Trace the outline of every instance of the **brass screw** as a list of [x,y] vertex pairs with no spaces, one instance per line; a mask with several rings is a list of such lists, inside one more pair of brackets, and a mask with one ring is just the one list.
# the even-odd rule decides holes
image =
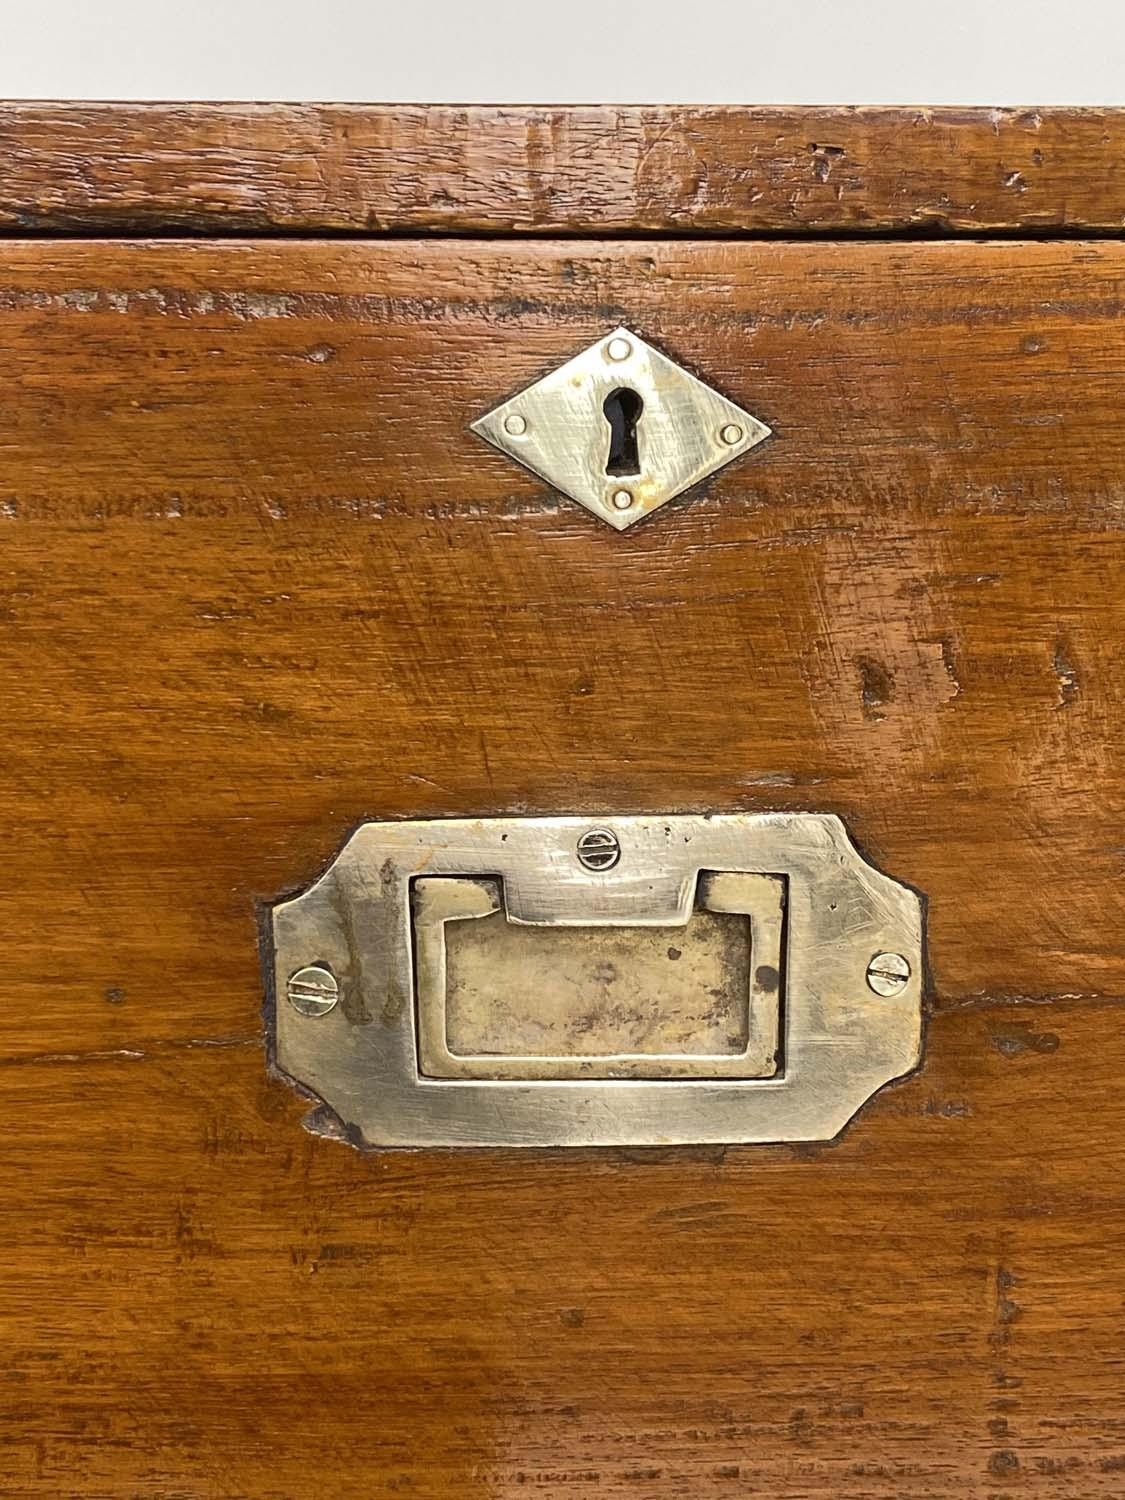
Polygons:
[[503,423],[505,432],[512,436],[520,436],[526,433],[528,424],[525,418],[518,413],[511,413],[505,418]]
[[911,969],[907,960],[900,953],[877,953],[868,964],[866,976],[868,985],[874,993],[886,997],[894,996],[904,989],[911,975]]
[[730,447],[739,443],[744,435],[743,430],[738,424],[728,423],[721,428],[719,436],[722,442]]
[[325,1015],[335,1007],[339,998],[339,985],[334,975],[324,965],[312,965],[301,968],[289,978],[287,986],[287,998],[295,1010],[303,1016],[313,1018]]
[[584,833],[578,841],[577,848],[578,859],[585,868],[595,871],[609,871],[619,862],[621,852],[619,840],[612,831],[602,828],[595,828]]
[[616,362],[620,362],[628,359],[632,352],[632,345],[628,340],[622,337],[613,337],[607,345],[607,352],[610,359]]
[[634,498],[631,492],[626,489],[619,489],[612,494],[612,503],[615,509],[622,511],[630,509],[634,502]]

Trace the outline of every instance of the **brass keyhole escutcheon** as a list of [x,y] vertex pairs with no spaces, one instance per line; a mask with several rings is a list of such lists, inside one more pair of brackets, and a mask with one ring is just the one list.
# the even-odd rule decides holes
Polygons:
[[620,532],[770,437],[770,428],[627,328],[619,326],[470,424],[473,431],[516,461],[575,500]]

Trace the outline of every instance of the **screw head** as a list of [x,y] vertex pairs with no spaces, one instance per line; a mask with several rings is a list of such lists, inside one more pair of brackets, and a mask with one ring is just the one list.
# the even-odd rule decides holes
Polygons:
[[619,840],[612,831],[602,828],[587,830],[579,839],[577,845],[577,855],[580,862],[585,868],[595,871],[609,871],[619,862],[621,852]]
[[612,494],[611,502],[615,509],[622,511],[630,509],[635,501],[632,493],[626,489],[619,489]]
[[866,976],[868,985],[873,992],[881,996],[888,997],[900,993],[905,987],[911,975],[911,969],[907,960],[900,954],[883,952],[875,955],[868,964]]
[[742,427],[734,423],[728,423],[721,428],[719,435],[722,442],[729,446],[733,446],[742,441],[744,434]]
[[287,985],[287,998],[296,1011],[306,1017],[320,1017],[331,1011],[337,1004],[339,997],[338,982],[330,970],[321,965],[309,965],[295,972],[289,979]]
[[513,436],[520,436],[526,433],[528,425],[526,419],[518,413],[510,413],[504,420],[503,426],[506,433]]
[[629,358],[633,351],[631,343],[625,338],[619,336],[611,339],[605,349],[610,359],[616,362],[620,362]]

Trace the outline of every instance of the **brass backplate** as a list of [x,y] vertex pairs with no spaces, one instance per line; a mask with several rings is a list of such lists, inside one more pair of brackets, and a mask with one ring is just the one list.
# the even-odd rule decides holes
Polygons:
[[325,874],[301,895],[272,908],[269,963],[275,988],[273,1064],[334,1112],[342,1135],[360,1145],[592,1145],[815,1140],[832,1137],[877,1088],[916,1066],[921,1049],[922,911],[918,895],[865,863],[835,816],[793,813],[611,818],[509,818],[363,824]]

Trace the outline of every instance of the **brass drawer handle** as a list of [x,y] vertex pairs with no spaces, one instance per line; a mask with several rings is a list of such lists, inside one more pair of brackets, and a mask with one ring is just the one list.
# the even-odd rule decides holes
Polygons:
[[917,1065],[921,1049],[922,917],[920,897],[864,862],[837,817],[815,814],[741,814],[724,816],[622,817],[597,825],[574,818],[506,818],[363,824],[320,880],[271,910],[269,967],[275,986],[273,1057],[277,1069],[320,1098],[358,1145],[587,1145],[817,1140],[833,1137],[874,1090]]

